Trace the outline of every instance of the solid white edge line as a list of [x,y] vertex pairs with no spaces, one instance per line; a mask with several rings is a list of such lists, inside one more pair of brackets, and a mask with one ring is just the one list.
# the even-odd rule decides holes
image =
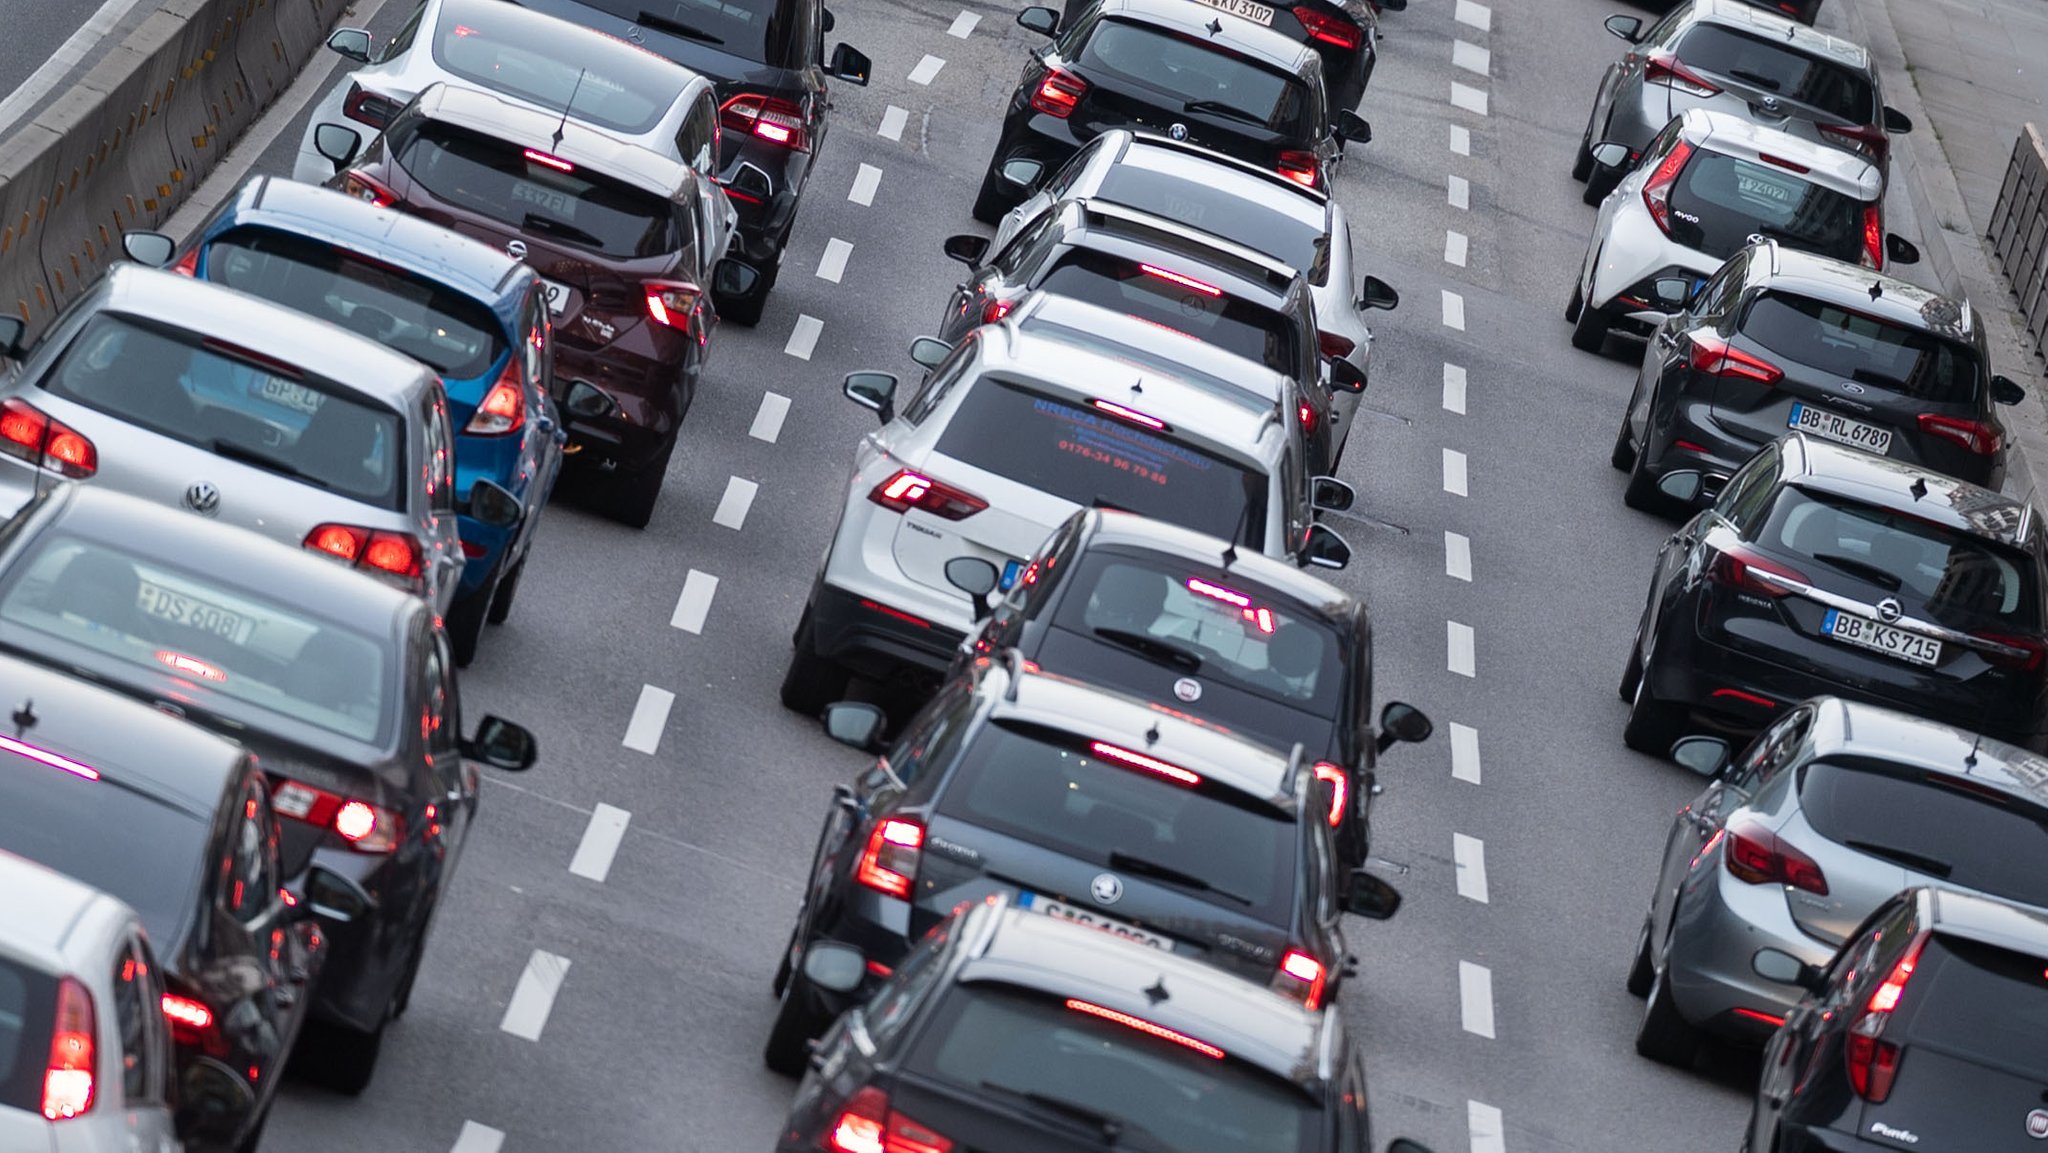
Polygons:
[[1447,621],[1447,667],[1450,672],[1470,678],[1476,676],[1474,630],[1468,625],[1454,621]]
[[852,202],[865,207],[871,206],[882,175],[882,170],[872,165],[861,163],[849,192],[848,199]]
[[536,948],[524,969],[500,1024],[501,1030],[530,1041],[539,1040],[571,963],[569,959]]
[[945,64],[945,60],[934,55],[926,54],[910,72],[908,78],[909,82],[921,85],[929,85]]
[[1462,415],[1466,413],[1467,381],[1467,372],[1462,366],[1446,363],[1443,372],[1443,393],[1442,406],[1445,410]]
[[1468,1128],[1470,1153],[1506,1153],[1503,1115],[1498,1108],[1475,1101],[1468,1100]]
[[1472,580],[1470,545],[1469,539],[1461,534],[1446,530],[1445,534],[1446,572],[1449,577],[1467,582]]
[[718,585],[718,577],[691,568],[687,575],[670,623],[674,627],[693,634],[701,634],[712,601]]
[[1447,229],[1445,237],[1444,261],[1456,267],[1464,267],[1467,262],[1469,239],[1464,233]]
[[771,391],[764,394],[749,432],[751,437],[773,444],[777,441],[790,406],[789,398]]
[[1466,1031],[1487,1038],[1495,1038],[1493,994],[1490,969],[1461,959],[1459,965],[1459,981],[1462,1025]]
[[1468,495],[1468,483],[1467,458],[1463,452],[1446,448],[1443,452],[1444,489],[1451,494],[1462,497]]
[[1490,903],[1483,842],[1479,839],[1460,833],[1453,833],[1453,855],[1456,872],[1456,884],[1459,895],[1481,904]]
[[808,361],[812,356],[822,330],[822,320],[807,314],[800,314],[794,325],[789,339],[784,348],[786,354],[801,360]]
[[1463,296],[1448,290],[1440,290],[1442,295],[1442,324],[1454,330],[1461,331],[1465,330],[1465,313]]
[[731,476],[714,514],[713,522],[717,525],[735,530],[741,530],[758,489],[757,483],[737,476]]
[[894,105],[888,105],[878,127],[877,134],[889,140],[900,141],[907,122],[908,112],[902,108]]
[[1453,721],[1450,726],[1452,774],[1455,779],[1478,785],[1482,783],[1481,766],[1477,731],[1473,727]]
[[848,241],[835,237],[828,240],[815,273],[817,277],[832,283],[840,283],[853,247]]
[[967,39],[978,24],[980,19],[979,15],[968,11],[962,11],[954,20],[947,30],[948,35],[961,39]]
[[450,1153],[499,1153],[505,1137],[502,1131],[466,1119]]
[[1447,179],[1447,198],[1450,205],[1458,210],[1467,210],[1469,206],[1470,183],[1463,177],[1451,174]]
[[651,755],[657,751],[674,699],[673,693],[652,685],[643,685],[622,741],[625,747]]
[[630,820],[630,812],[608,804],[599,803],[593,811],[577,850],[569,866],[571,874],[601,883],[606,879]]

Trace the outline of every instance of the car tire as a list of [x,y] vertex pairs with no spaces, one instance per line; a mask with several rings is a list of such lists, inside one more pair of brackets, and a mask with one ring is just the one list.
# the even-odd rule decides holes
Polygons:
[[1589,118],[1586,130],[1578,147],[1571,172],[1572,179],[1582,183],[1587,182],[1592,173],[1594,165],[1591,149],[1592,140],[1591,133],[1591,114]]
[[403,1017],[409,1007],[410,998],[424,952],[424,935],[416,945],[391,1002],[390,1018],[394,1020]]
[[1650,670],[1648,661],[1640,661],[1640,669],[1623,733],[1624,745],[1634,750],[1662,758],[1670,756],[1670,750],[1682,733],[1687,711],[1681,706],[1655,698],[1650,691]]
[[1598,207],[1618,185],[1626,174],[1610,174],[1596,167],[1589,172],[1582,198],[1584,205]]
[[608,512],[612,519],[628,527],[643,530],[650,521],[666,478],[667,468],[673,453],[674,440],[658,454],[657,458],[641,468],[630,471],[621,470],[611,478],[612,485]]
[[1650,917],[1646,914],[1639,936],[1636,952],[1625,981],[1625,987],[1632,996],[1642,998],[1647,996],[1655,980],[1655,970],[1651,946],[1651,930]]
[[781,262],[781,251],[779,248],[774,262],[768,269],[756,269],[760,279],[754,291],[742,297],[714,300],[718,318],[746,327],[756,326],[762,318],[768,296],[775,283]]
[[842,698],[852,676],[843,666],[817,652],[810,610],[807,606],[798,626],[794,640],[794,649],[780,687],[780,698],[784,707],[816,720],[827,705]]
[[385,1022],[366,1032],[333,1022],[309,1022],[304,1029],[312,1036],[302,1037],[294,1052],[294,1060],[303,1076],[319,1086],[347,1096],[359,1096],[368,1086],[375,1072],[385,1030]]
[[470,667],[478,649],[489,605],[495,598],[495,586],[467,597],[459,597],[451,606],[445,618],[445,625],[457,668]]
[[1631,440],[1627,415],[1625,414],[1610,455],[1610,465],[1617,470],[1627,472],[1632,470],[1638,454]]
[[1653,978],[1635,1041],[1635,1048],[1639,1055],[1666,1065],[1689,1068],[1698,1052],[1701,1032],[1680,1015],[1671,997],[1665,973],[1657,972]]
[[808,1042],[821,1031],[825,1023],[816,1021],[803,1007],[808,1003],[807,980],[800,972],[794,972],[787,983],[782,1000],[763,1051],[763,1063],[772,1071],[789,1076],[800,1076],[807,1066],[810,1049]]
[[1567,323],[1577,323],[1583,308],[1583,290],[1575,284],[1573,293],[1564,310],[1563,317]]
[[266,1105],[263,1113],[235,1147],[235,1153],[257,1153],[263,1137],[272,1105]]
[[1632,704],[1642,676],[1642,667],[1639,647],[1632,648],[1622,675],[1618,689],[1618,694],[1623,703]]
[[1603,354],[1611,326],[1611,322],[1603,310],[1584,299],[1583,292],[1575,289],[1574,303],[1578,305],[1573,322],[1571,343],[1574,348],[1597,355]]
[[1628,480],[1623,496],[1627,507],[1640,511],[1661,515],[1669,509],[1670,500],[1658,487],[1659,478],[1651,474],[1647,467],[1647,453],[1638,448],[1628,468]]
[[523,556],[500,581],[485,617],[487,624],[501,625],[509,618],[527,557]]
[[1001,192],[996,182],[997,176],[992,160],[990,168],[986,171],[972,208],[972,217],[979,222],[992,225],[998,223],[1013,206]]

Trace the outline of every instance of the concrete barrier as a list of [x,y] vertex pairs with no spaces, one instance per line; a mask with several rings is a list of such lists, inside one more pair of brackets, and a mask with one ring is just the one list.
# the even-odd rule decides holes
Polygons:
[[243,78],[248,85],[257,104],[266,107],[292,82],[307,56],[303,51],[296,56],[287,52],[278,22],[278,5],[286,0],[243,0],[240,30],[235,42],[235,56]]
[[55,307],[40,257],[40,238],[48,216],[50,192],[55,182],[60,150],[65,142],[61,134],[36,122],[12,134],[0,152],[0,313],[19,316],[32,332],[39,331],[54,315]]
[[2044,336],[2048,336],[2048,149],[2034,125],[2026,124],[2018,136],[1987,231],[1994,252],[2010,284],[2038,354],[2043,348]]

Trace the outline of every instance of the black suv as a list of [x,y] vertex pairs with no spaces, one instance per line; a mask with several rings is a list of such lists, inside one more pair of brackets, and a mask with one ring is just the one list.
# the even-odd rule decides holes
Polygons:
[[517,0],[521,5],[609,33],[689,67],[713,80],[720,103],[720,178],[738,216],[738,257],[760,273],[745,291],[717,294],[719,317],[746,325],[757,323],[779,269],[805,183],[829,129],[829,78],[865,86],[873,65],[866,56],[841,42],[826,58],[823,36],[834,28],[834,15],[817,0]]
[[[843,995],[808,979],[804,955],[822,940],[851,944],[863,952],[869,971],[887,973],[923,933],[962,905],[1013,892],[1019,905],[1226,969],[1315,1009],[1333,997],[1347,968],[1342,912],[1385,919],[1400,902],[1390,887],[1365,872],[1339,873],[1328,823],[1329,791],[1298,743],[1288,757],[1162,707],[1036,670],[1012,653],[1006,661],[977,661],[910,722],[892,748],[851,787],[840,785],[820,835],[799,915],[774,985],[783,1002],[763,1055],[770,1068],[793,1073],[802,1067],[806,1043],[846,1004]],[[884,720],[876,706],[841,702],[825,709],[825,728],[838,740],[869,749]]]
[[1990,372],[1985,335],[1969,303],[1845,262],[1792,249],[1768,238],[1738,251],[1652,338],[1612,453],[1612,465],[1630,474],[1624,500],[1632,507],[1654,511],[1671,505],[1658,488],[1661,477],[1681,470],[1701,474],[1700,496],[1710,498],[1758,449],[1792,430],[1852,446],[1994,489],[2002,484],[2007,462],[2007,434],[1995,406],[2017,404],[2025,395],[2019,384]]
[[[1062,1153],[1075,1149],[1200,1150],[1210,1153],[1371,1153],[1366,1084],[1360,1058],[1335,1008],[1310,1011],[1214,969],[1024,910],[993,896],[935,927],[869,1001],[848,1011],[817,1047],[776,1147],[779,1153],[835,1151]],[[849,946],[822,944],[806,961],[816,980],[853,987],[865,959]],[[1395,1140],[1386,1153],[1429,1153],[1411,1140]]]
[[[1268,4],[1253,0],[1198,0],[1211,7],[1244,18],[1302,41],[1322,56],[1332,108],[1355,109],[1369,83],[1377,61],[1378,15],[1381,10],[1405,10],[1408,0],[1370,0],[1364,5],[1338,0],[1300,0],[1291,4]],[[1069,28],[1078,14],[1087,8],[1089,0],[1064,0],[1061,29]]]
[[1928,887],[1902,891],[1869,917],[1823,971],[1776,950],[1759,950],[1752,964],[1759,976],[1809,991],[1769,1043],[1743,1148],[1780,1153],[1876,1151],[1920,1147],[1990,1153],[2034,1151],[2048,1135],[2048,982],[2048,911],[1993,898]]
[[1231,548],[1225,541],[1163,522],[1116,511],[1083,510],[1064,523],[1012,581],[989,621],[963,648],[956,674],[978,659],[1016,653],[1037,666],[1167,706],[1279,748],[1303,742],[1316,775],[1332,788],[1328,813],[1343,868],[1358,867],[1368,856],[1376,756],[1397,741],[1426,740],[1432,725],[1421,712],[1401,702],[1387,705],[1376,734],[1372,718],[1372,630],[1365,605],[1355,597],[1290,565]]
[[[1043,172],[1056,169],[1098,132],[1116,127],[1141,128],[1194,142],[1276,170],[1310,187],[1326,187],[1348,140],[1369,141],[1370,127],[1354,110],[1330,111],[1321,58],[1314,49],[1249,19],[1181,0],[1094,0],[1049,47],[1034,52],[1008,105],[999,140],[973,207],[974,218],[991,224],[1027,194],[1026,188],[1003,171],[1011,160],[1034,160]],[[1016,18],[1023,28],[1053,36],[1061,15],[1049,8],[1027,8]]]

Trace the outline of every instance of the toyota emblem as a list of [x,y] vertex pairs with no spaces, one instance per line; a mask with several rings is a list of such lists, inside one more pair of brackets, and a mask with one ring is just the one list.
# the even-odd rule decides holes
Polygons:
[[1169,137],[1176,141],[1185,141],[1188,137],[1188,130],[1185,124],[1179,123],[1173,123],[1168,130]]
[[1104,905],[1114,904],[1122,897],[1124,887],[1122,882],[1115,874],[1103,873],[1094,877],[1090,884],[1090,893],[1097,904]]
[[200,481],[192,484],[185,490],[183,498],[184,504],[191,510],[201,515],[210,516],[217,514],[220,498],[220,491],[212,482]]
[[2025,1123],[2028,1136],[2037,1140],[2048,1139],[2048,1109],[2034,1109],[2027,1115]]
[[505,249],[508,256],[515,260],[524,260],[527,254],[527,247],[522,240],[514,239],[507,242]]
[[1887,623],[1893,623],[1900,619],[1903,609],[1901,602],[1895,598],[1887,597],[1877,603],[1877,612],[1881,620]]

